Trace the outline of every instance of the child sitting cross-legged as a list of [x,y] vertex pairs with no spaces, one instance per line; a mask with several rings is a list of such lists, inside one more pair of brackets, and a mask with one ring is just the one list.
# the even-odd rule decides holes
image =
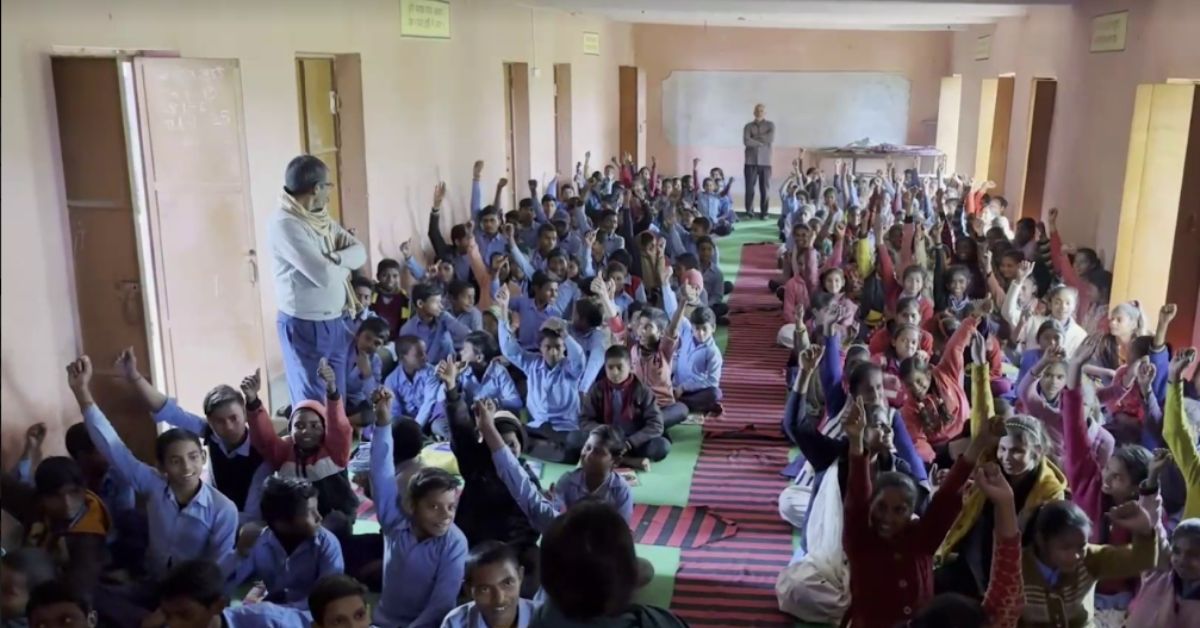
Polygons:
[[670,442],[665,437],[661,410],[658,406],[653,392],[632,373],[629,349],[622,345],[613,345],[606,350],[604,364],[605,374],[593,384],[582,406],[579,429],[589,432],[601,425],[610,425],[624,441],[618,464],[647,471],[651,463],[664,460],[670,450]]
[[196,559],[177,564],[157,585],[158,609],[142,623],[141,628],[307,628],[310,623],[307,611],[266,602],[233,606],[225,593],[224,575],[218,565],[210,561]]
[[263,488],[262,514],[267,530],[248,525],[242,529],[236,551],[226,555],[220,563],[224,573],[231,574],[227,590],[231,591],[252,577],[262,581],[265,588],[264,601],[305,609],[310,590],[322,576],[342,572],[344,567],[341,545],[333,533],[321,526],[321,516],[317,510],[317,491],[308,481],[298,478],[270,477]]
[[380,388],[375,397],[376,430],[371,446],[370,473],[373,499],[385,546],[383,583],[379,606],[375,609],[373,624],[382,628],[435,628],[455,604],[462,582],[467,549],[467,539],[453,522],[457,506],[459,481],[444,470],[430,467],[422,468],[413,475],[402,494],[396,480],[392,453],[391,414],[391,392]]
[[520,597],[521,588],[524,570],[520,563],[516,549],[499,541],[487,541],[472,548],[465,567],[466,589],[472,601],[455,608],[443,621],[440,628],[475,628],[479,626],[524,628],[528,626],[536,607],[532,601]]
[[392,394],[393,404],[391,412],[394,417],[410,417],[427,432],[432,428],[430,424],[436,401],[438,384],[430,354],[428,354],[426,342],[416,336],[403,335],[396,339],[395,345],[399,364],[385,379],[384,386]]
[[918,496],[917,484],[903,473],[887,472],[871,477],[863,438],[866,412],[861,410],[849,415],[843,424],[850,446],[849,490],[845,500],[843,541],[849,564],[851,600],[847,615],[852,626],[891,626],[908,618],[934,595],[933,556],[962,507],[961,491],[982,454],[994,448],[1003,432],[1003,423],[997,418],[973,438],[966,452],[956,460],[948,475],[940,484],[923,516],[916,520],[913,516]]

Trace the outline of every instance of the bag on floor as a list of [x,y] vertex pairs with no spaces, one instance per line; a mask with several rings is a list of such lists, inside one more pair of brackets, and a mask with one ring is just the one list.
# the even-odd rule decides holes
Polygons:
[[781,573],[776,584],[777,599],[780,610],[806,622],[839,625],[850,603],[847,562],[842,549],[843,510],[836,464],[825,471],[810,509],[806,529],[808,553]]

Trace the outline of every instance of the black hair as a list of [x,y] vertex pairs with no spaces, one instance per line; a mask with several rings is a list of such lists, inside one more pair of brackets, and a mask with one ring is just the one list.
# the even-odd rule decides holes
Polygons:
[[697,248],[703,245],[707,245],[711,246],[715,248],[715,243],[712,237],[706,235],[695,239],[695,244]]
[[564,334],[557,329],[549,327],[544,327],[539,330],[539,343],[543,340],[562,340],[565,338]]
[[406,419],[396,419],[390,427],[393,439],[393,450],[392,454],[394,466],[398,466],[402,463],[415,459],[420,455],[424,445],[424,437],[422,433],[422,426],[414,420]]
[[390,329],[387,321],[379,317],[372,316],[364,320],[359,324],[359,328],[356,332],[356,337],[368,332],[385,339],[390,335]]
[[34,475],[34,483],[37,496],[47,496],[54,495],[65,489],[71,488],[80,489],[86,488],[86,484],[82,470],[79,465],[74,459],[64,456],[55,456],[44,459],[38,466]]
[[452,227],[450,234],[451,240],[453,243],[471,236],[465,224],[457,224]]
[[[637,314],[642,317],[648,318],[663,330],[670,324],[670,319],[664,310],[651,306],[642,306]],[[633,318],[631,313],[631,319]]]
[[442,469],[433,467],[423,467],[414,474],[410,479],[408,492],[414,505],[431,494],[458,490],[461,482],[454,476]]
[[849,373],[848,382],[849,390],[852,396],[857,395],[858,390],[868,379],[872,375],[878,373],[882,373],[882,368],[877,364],[868,361],[857,364]]
[[46,582],[54,580],[57,572],[56,566],[51,556],[43,549],[31,547],[23,547],[5,554],[0,560],[5,568],[21,573],[25,576],[27,589],[31,590]]
[[225,579],[220,568],[213,560],[193,559],[176,564],[158,584],[159,599],[182,598],[196,601],[206,608],[224,598]]
[[326,610],[329,605],[338,600],[349,597],[359,597],[365,600],[368,591],[367,587],[351,576],[342,573],[326,575],[315,584],[308,595],[308,604],[313,624],[324,624]]
[[1000,255],[1000,259],[1009,259],[1017,263],[1025,261],[1024,253],[1019,249],[1014,247],[1006,250]]
[[619,457],[624,449],[625,440],[620,432],[615,428],[609,425],[600,425],[589,431],[589,438],[594,437],[600,439],[600,446],[609,451],[615,459]]
[[542,289],[551,282],[557,281],[547,273],[543,271],[536,271],[531,279],[530,284],[533,289],[538,290]]
[[1091,520],[1083,510],[1072,502],[1067,500],[1054,500],[1042,504],[1036,510],[1034,516],[1030,518],[1022,535],[1024,545],[1030,545],[1040,538],[1053,538],[1069,530],[1081,531],[1085,539],[1090,537],[1092,526]]
[[168,449],[173,445],[180,442],[189,442],[195,444],[197,448],[203,450],[203,445],[200,439],[197,435],[180,428],[173,428],[164,432],[158,436],[155,442],[155,449],[156,459],[159,464],[164,464]]
[[632,265],[632,257],[627,249],[622,248],[614,251],[607,256],[610,262],[616,262],[621,264],[628,270]]
[[1136,336],[1130,341],[1129,348],[1129,361],[1132,362],[1143,357],[1149,356],[1153,351],[1154,341],[1154,337],[1149,335],[1144,335],[1140,336]]
[[314,156],[305,154],[293,158],[286,166],[284,190],[292,196],[310,194],[314,192],[318,184],[324,182],[328,173],[328,168],[320,159]]
[[596,328],[603,324],[604,320],[604,312],[602,307],[594,298],[585,298],[576,300],[574,313],[575,317],[590,328]]
[[699,227],[707,232],[711,230],[711,221],[705,217],[702,216],[694,218],[690,226],[695,227]]
[[411,301],[415,305],[428,300],[433,297],[443,295],[442,288],[438,285],[430,283],[420,283],[415,286],[412,291],[412,297]]
[[77,460],[83,456],[90,454],[96,451],[96,447],[87,431],[85,423],[80,422],[72,425],[67,429],[65,436],[65,446],[70,457]]
[[495,424],[498,432],[502,435],[509,433],[514,434],[521,447],[522,451],[525,450],[527,434],[523,423],[514,416],[499,413],[495,418]]
[[397,260],[390,258],[384,258],[377,263],[376,270],[376,277],[382,275],[385,271],[395,269],[393,270],[402,271],[402,266]]
[[846,364],[853,364],[856,366],[870,360],[870,349],[864,345],[856,344],[850,346],[846,351],[844,362]]
[[74,605],[86,616],[92,612],[92,606],[89,596],[84,592],[69,584],[65,580],[53,579],[44,582],[33,588],[30,592],[25,611],[27,618],[31,618],[34,612],[40,608],[56,604],[65,603]]
[[558,258],[562,258],[564,259],[568,258],[568,254],[562,248],[556,247],[548,252],[545,257],[547,262],[553,259]]
[[364,276],[357,275],[351,278],[351,284],[353,288],[367,288],[373,290],[374,288],[374,281],[369,278]]
[[902,360],[899,365],[899,371],[898,375],[902,380],[906,379],[911,375],[917,372],[928,372],[930,364],[928,361],[919,359],[915,356],[911,356]]
[[699,263],[697,258],[694,254],[688,253],[684,253],[677,256],[675,260],[675,265],[685,270],[699,269]]
[[548,233],[553,233],[556,237],[558,233],[554,225],[549,223],[544,223],[537,229],[537,234],[539,238],[544,235]]
[[480,567],[497,564],[507,563],[519,570],[520,562],[517,550],[512,545],[496,540],[489,540],[478,544],[471,548],[466,560],[464,572],[467,582],[471,581],[473,571]]
[[598,217],[600,222],[602,222],[609,218],[617,218],[617,212],[611,209],[605,209],[600,212]]
[[215,412],[223,406],[231,403],[235,403],[241,406],[245,407],[245,400],[241,392],[229,385],[222,384],[213,388],[205,394],[202,404],[202,411],[206,417]]
[[822,290],[816,292],[811,296],[809,310],[810,312],[814,312],[818,310],[823,310],[835,301],[835,295]]
[[622,515],[610,504],[595,500],[585,500],[576,504],[551,522],[542,539],[540,556],[541,577],[545,591],[558,609],[570,619],[581,621],[618,614],[629,606],[636,584],[638,570],[632,534]]
[[493,205],[487,205],[479,212],[478,216],[481,222],[483,218],[493,216],[499,219],[500,217],[500,213],[498,209]]
[[481,330],[470,332],[464,339],[464,343],[470,344],[474,347],[475,351],[483,355],[485,363],[490,363],[500,353],[497,341],[490,333]]
[[627,362],[631,360],[631,355],[629,350],[624,344],[614,344],[605,351],[604,357],[606,361],[612,359],[619,359]]
[[397,357],[402,359],[414,348],[421,342],[421,338],[414,335],[401,335],[395,339],[395,349]]
[[954,628],[977,627],[985,625],[988,619],[980,601],[958,593],[944,593],[936,596],[926,604],[908,624],[906,628]]
[[618,261],[613,260],[607,264],[604,270],[605,279],[611,278],[612,273],[626,273],[628,276],[628,269],[626,265]]
[[504,214],[504,221],[506,222],[513,223],[517,222],[519,214],[516,210],[510,210]]
[[471,290],[475,288],[473,284],[467,281],[457,279],[449,283],[447,290],[447,294],[452,298],[456,299],[462,296],[467,290]]
[[1062,333],[1056,322],[1048,319],[1039,326],[1035,338],[1040,339],[1043,333],[1052,332]]
[[944,271],[946,284],[949,285],[950,281],[957,275],[963,276],[969,284],[971,279],[971,272],[965,265],[955,264],[950,266]]
[[544,194],[540,200],[543,205],[548,201],[553,202],[557,200],[555,197],[549,194]]
[[310,481],[300,478],[287,478],[276,476],[271,476],[263,483],[260,508],[262,518],[268,525],[278,522],[289,522],[308,513],[308,500],[317,496],[317,491]]
[[911,309],[920,312],[920,302],[918,297],[912,296],[907,296],[905,297],[901,297],[897,302],[895,310],[897,313],[903,311]]
[[688,317],[690,322],[693,326],[708,325],[716,325],[716,316],[712,309],[707,306],[702,305],[695,308]]
[[893,471],[885,471],[877,474],[873,481],[873,488],[871,499],[874,500],[883,490],[891,488],[897,488],[903,490],[908,498],[911,507],[915,508],[916,503],[919,495],[918,488],[914,480],[908,475],[904,473]]
[[1152,453],[1142,445],[1136,444],[1126,444],[1120,446],[1112,453],[1111,457],[1118,460],[1123,464],[1135,487],[1148,477],[1149,465],[1153,457]]

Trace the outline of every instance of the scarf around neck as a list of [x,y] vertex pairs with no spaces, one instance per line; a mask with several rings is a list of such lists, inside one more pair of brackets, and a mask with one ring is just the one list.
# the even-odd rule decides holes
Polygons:
[[[327,206],[315,211],[311,211],[301,205],[292,195],[285,191],[281,195],[281,210],[286,214],[296,218],[317,236],[322,245],[322,251],[326,256],[338,250],[338,230],[332,217],[329,213]],[[345,310],[353,315],[357,315],[360,309],[360,304],[348,274],[343,280],[346,296]]]

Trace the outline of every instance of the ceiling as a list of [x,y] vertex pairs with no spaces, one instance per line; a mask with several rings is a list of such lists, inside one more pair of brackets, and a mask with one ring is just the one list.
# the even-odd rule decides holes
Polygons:
[[593,14],[624,22],[692,25],[852,30],[933,30],[962,29],[972,25],[993,23],[999,19],[1024,15],[1031,5],[1070,4],[1071,0],[993,0],[989,1],[937,0],[914,1],[904,0],[521,0],[525,5],[543,8],[554,8],[574,13]]

